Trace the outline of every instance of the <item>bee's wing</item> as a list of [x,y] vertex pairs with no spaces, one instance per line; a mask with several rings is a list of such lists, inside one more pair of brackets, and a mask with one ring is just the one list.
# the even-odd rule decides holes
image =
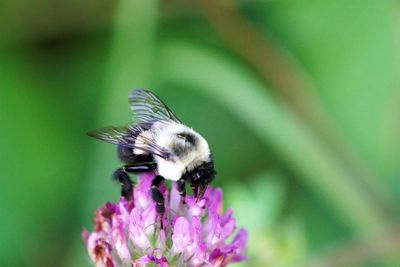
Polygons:
[[141,89],[137,89],[130,92],[128,97],[130,105],[135,117],[137,123],[151,123],[157,121],[173,121],[178,123],[182,123],[177,117],[156,95],[151,92],[147,90]]
[[136,137],[138,134],[143,132],[144,128],[140,125],[135,126],[119,127],[107,127],[95,130],[88,132],[89,136],[102,140],[109,143],[117,145],[121,145],[135,149],[137,149],[149,154],[153,154],[161,157],[167,159],[171,157],[171,153],[166,149],[156,144],[154,139],[150,137],[141,137],[141,144],[135,144]]
[[134,147],[135,140],[133,138],[129,138],[129,128],[127,127],[106,127],[100,129],[94,130],[87,133],[90,136],[104,141],[112,144],[119,145],[123,145],[129,147]]

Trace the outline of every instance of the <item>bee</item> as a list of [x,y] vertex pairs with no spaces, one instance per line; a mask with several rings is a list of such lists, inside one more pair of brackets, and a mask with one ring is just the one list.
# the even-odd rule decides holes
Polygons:
[[208,185],[214,178],[216,174],[212,155],[207,142],[203,137],[191,128],[182,123],[172,111],[152,92],[142,89],[138,89],[130,92],[128,96],[129,103],[135,119],[135,123],[124,127],[108,127],[88,132],[89,136],[117,145],[117,155],[124,165],[114,172],[113,178],[121,183],[121,195],[127,199],[131,199],[133,191],[133,184],[128,173],[138,174],[146,172],[154,172],[156,175],[151,184],[151,196],[156,205],[157,213],[162,216],[165,211],[163,194],[159,190],[160,184],[165,180],[170,180],[176,182],[178,191],[184,204],[186,193],[186,183],[190,183],[194,198],[198,201],[203,197]]

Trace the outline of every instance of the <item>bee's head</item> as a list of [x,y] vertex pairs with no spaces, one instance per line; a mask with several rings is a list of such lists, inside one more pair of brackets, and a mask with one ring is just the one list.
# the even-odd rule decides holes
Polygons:
[[192,170],[188,172],[185,174],[186,178],[186,179],[190,184],[192,188],[194,195],[194,196],[197,200],[201,199],[205,192],[209,183],[211,183],[214,178],[216,174],[216,170],[215,170],[213,161],[211,158],[210,161],[204,162]]

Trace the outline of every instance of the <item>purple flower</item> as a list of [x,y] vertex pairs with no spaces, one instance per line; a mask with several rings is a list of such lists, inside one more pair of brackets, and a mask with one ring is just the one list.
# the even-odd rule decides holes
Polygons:
[[[247,241],[247,232],[242,229],[238,230],[234,236],[236,225],[231,208],[223,214],[222,201],[222,193],[220,189],[208,188],[203,198],[197,202],[192,196],[187,196],[183,204],[174,183],[170,192],[164,185],[160,188],[166,200],[166,209],[163,219],[164,228],[160,230],[155,204],[151,198],[150,187],[154,174],[141,174],[134,191],[132,201],[126,201],[123,197],[117,204],[107,203],[95,211],[94,230],[91,234],[85,230],[82,233],[89,255],[96,267],[108,267],[129,266],[140,267],[149,265],[162,267],[177,266],[207,266],[222,267],[231,263],[246,260],[244,254]],[[227,242],[228,237],[234,235],[231,242]]]

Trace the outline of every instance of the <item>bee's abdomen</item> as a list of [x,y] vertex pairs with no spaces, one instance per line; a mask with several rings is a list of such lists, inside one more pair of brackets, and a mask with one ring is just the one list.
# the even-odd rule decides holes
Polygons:
[[[130,146],[122,145],[118,145],[117,151],[118,157],[121,161],[127,164],[135,164],[145,162],[153,162],[154,160],[153,156],[151,155],[146,154],[140,155],[134,153],[134,149]],[[133,145],[136,143],[136,140],[140,134],[150,129],[152,125],[153,124],[147,123],[141,123],[143,124],[133,125],[129,126],[130,131],[128,135],[127,133],[126,139],[129,139],[129,143]]]
[[122,161],[126,163],[129,163],[135,160],[135,155],[133,154],[133,150],[132,148],[120,145],[119,145],[117,150],[118,158]]
[[153,156],[149,154],[143,154],[137,155],[133,153],[133,148],[120,145],[119,144],[117,151],[119,159],[123,162],[127,164],[136,164],[148,162],[153,162],[154,160]]

